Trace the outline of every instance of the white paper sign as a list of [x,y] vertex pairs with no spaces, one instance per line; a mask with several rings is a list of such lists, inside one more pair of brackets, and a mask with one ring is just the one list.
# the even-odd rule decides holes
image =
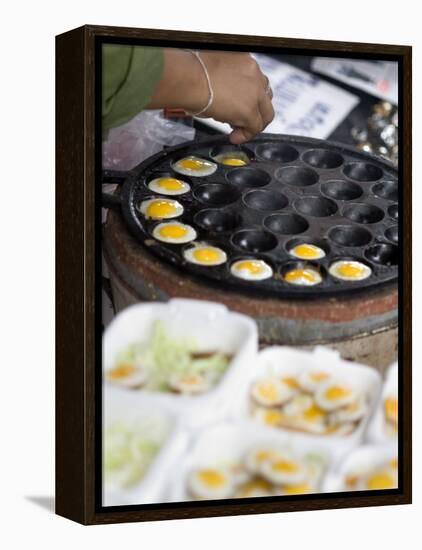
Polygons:
[[372,60],[359,60],[317,57],[312,62],[312,69],[316,71],[329,76],[382,99],[385,99],[397,105],[398,99],[398,66],[397,62],[391,62]]
[[[269,79],[273,92],[273,104],[275,112],[275,118],[264,131],[269,133],[292,134],[324,139],[331,133],[356,105],[359,101],[356,96],[320,79],[316,76],[265,55],[253,54],[263,71]],[[218,122],[212,119],[198,119],[201,121],[225,133],[229,133],[231,129],[229,125]]]

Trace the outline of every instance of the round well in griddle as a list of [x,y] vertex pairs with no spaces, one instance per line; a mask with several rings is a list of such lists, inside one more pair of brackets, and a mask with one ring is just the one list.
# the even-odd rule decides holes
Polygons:
[[378,183],[372,187],[372,193],[377,196],[392,201],[397,202],[398,198],[398,186],[396,182],[387,181],[389,182],[382,182]]
[[347,177],[360,182],[370,182],[379,180],[383,175],[383,170],[377,165],[366,162],[354,162],[348,163],[343,167],[343,172]]
[[348,206],[343,210],[343,216],[355,222],[363,224],[371,224],[376,223],[380,221],[384,218],[384,211],[375,205],[362,203]]
[[398,242],[398,226],[392,226],[385,231],[385,236],[388,240],[394,242],[396,245]]
[[267,252],[275,248],[278,242],[276,237],[271,233],[267,231],[257,230],[245,230],[235,233],[232,237],[232,243],[236,246],[251,253]]
[[197,213],[194,218],[194,223],[205,229],[205,230],[219,232],[230,231],[235,229],[241,224],[241,216],[236,212],[232,210],[210,209],[204,209]]
[[312,149],[305,152],[302,157],[303,161],[313,167],[321,169],[333,169],[337,168],[342,165],[344,160],[341,154],[336,152],[325,149]]
[[246,167],[244,168],[236,168],[228,172],[226,177],[229,182],[234,185],[237,189],[242,190],[249,188],[262,187],[268,185],[271,180],[271,176],[265,171],[258,168]]
[[238,200],[240,196],[240,191],[234,187],[228,184],[214,183],[200,185],[193,190],[193,195],[198,201],[211,206],[223,206],[234,202]]
[[333,227],[330,231],[328,235],[331,240],[340,246],[349,247],[361,247],[366,245],[372,240],[372,236],[370,232],[364,228],[356,226],[339,226]]
[[264,219],[264,224],[269,230],[282,235],[293,235],[297,234],[302,233],[308,229],[309,225],[305,218],[299,215],[295,214],[272,214]]
[[397,203],[388,207],[388,215],[395,220],[398,220],[399,216],[399,211]]
[[314,170],[310,168],[303,167],[297,166],[290,166],[276,170],[275,176],[281,183],[293,186],[304,187],[308,186],[313,185],[318,182],[319,178],[318,173]]
[[325,217],[330,216],[336,213],[338,208],[335,202],[329,199],[321,197],[308,196],[303,198],[298,199],[294,202],[294,206],[297,211],[302,214],[307,216],[318,217]]
[[372,262],[386,266],[394,266],[398,264],[398,247],[392,244],[382,243],[371,246],[365,250],[365,256]]
[[280,163],[287,163],[295,161],[299,156],[299,152],[293,147],[287,144],[279,142],[273,142],[271,143],[262,143],[256,147],[256,152],[257,156],[263,159],[268,161]]
[[261,189],[250,191],[244,195],[243,200],[244,202],[249,208],[262,211],[275,211],[283,209],[288,203],[286,196],[276,191],[275,191]]
[[347,201],[356,199],[360,197],[363,193],[362,187],[356,183],[350,181],[340,180],[331,180],[321,184],[321,192],[325,195],[331,198],[338,200],[345,200]]

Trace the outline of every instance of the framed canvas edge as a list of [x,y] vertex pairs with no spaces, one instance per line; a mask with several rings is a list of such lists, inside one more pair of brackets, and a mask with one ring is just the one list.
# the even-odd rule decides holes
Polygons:
[[[220,34],[86,25],[56,36],[56,340],[56,514],[86,525],[96,524],[295,511],[401,504],[408,504],[412,502],[411,386],[411,253],[411,211],[411,97],[412,51],[411,46],[404,46]],[[95,378],[95,358],[99,345],[95,332],[96,272],[96,243],[100,236],[96,229],[95,206],[96,202],[95,183],[95,43],[97,39],[144,39],[154,41],[209,43],[250,47],[279,47],[303,50],[390,56],[400,59],[403,83],[400,106],[401,122],[401,146],[399,167],[403,183],[401,228],[403,238],[400,316],[402,324],[400,346],[403,385],[400,409],[403,429],[400,434],[400,459],[407,467],[402,469],[401,492],[390,495],[316,496],[310,500],[298,498],[280,501],[231,504],[220,503],[197,506],[191,503],[163,504],[140,510],[99,511],[96,505],[95,462],[96,449],[95,430],[95,416],[98,412]]]

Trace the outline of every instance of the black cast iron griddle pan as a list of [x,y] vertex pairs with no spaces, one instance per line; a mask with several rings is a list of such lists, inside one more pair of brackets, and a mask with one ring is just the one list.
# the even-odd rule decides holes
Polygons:
[[[239,147],[231,145],[225,136],[203,141],[194,141],[166,149],[148,158],[132,170],[118,174],[123,184],[119,195],[103,195],[103,206],[119,207],[131,232],[138,241],[163,260],[179,268],[182,273],[189,273],[218,286],[283,298],[304,298],[343,295],[397,283],[398,271],[398,242],[399,192],[397,172],[390,163],[338,143],[289,135],[263,134],[239,148],[251,159],[246,167],[235,167],[219,164],[215,174],[202,177],[189,177],[178,174],[172,168],[173,163],[184,156],[193,155],[210,160],[218,154],[233,151],[238,153]],[[147,187],[149,181],[162,175],[179,178],[190,184],[192,190],[187,194],[164,198],[174,199],[183,205],[184,213],[176,220],[193,226],[198,234],[196,242],[206,242],[221,248],[227,253],[227,263],[216,267],[194,265],[184,259],[183,250],[191,245],[166,244],[152,238],[152,230],[159,221],[146,220],[138,208],[141,201],[154,197],[162,198]],[[256,258],[265,260],[274,270],[274,277],[261,281],[246,281],[232,275],[229,269],[234,260]],[[331,263],[343,259],[353,259],[365,263],[373,272],[368,279],[350,282],[337,279],[327,272]],[[283,274],[293,267],[303,267],[306,263],[317,267],[323,277],[323,283],[309,287],[292,285],[283,280]],[[295,259],[288,252],[292,245],[303,242],[317,244],[327,255],[320,260],[308,262]],[[103,181],[117,180],[105,171]]]

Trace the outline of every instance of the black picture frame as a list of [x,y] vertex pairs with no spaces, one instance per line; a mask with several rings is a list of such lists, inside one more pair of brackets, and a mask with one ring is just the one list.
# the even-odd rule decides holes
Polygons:
[[[87,25],[56,36],[56,388],[56,513],[83,524],[94,524],[295,511],[411,503],[412,487],[411,314],[411,171],[412,110],[411,101],[412,51],[410,46],[337,42],[328,41],[96,26]],[[235,501],[170,503],[102,508],[99,499],[101,495],[101,443],[99,435],[101,412],[101,341],[100,250],[101,226],[99,214],[101,179],[101,114],[98,97],[100,71],[99,50],[103,42],[136,43],[148,45],[255,51],[277,50],[292,54],[337,55],[344,57],[379,58],[397,61],[399,65],[399,95],[400,141],[399,176],[402,183],[400,220],[401,252],[399,287],[399,419],[399,451],[400,475],[398,490],[307,495],[287,497],[270,497]]]

